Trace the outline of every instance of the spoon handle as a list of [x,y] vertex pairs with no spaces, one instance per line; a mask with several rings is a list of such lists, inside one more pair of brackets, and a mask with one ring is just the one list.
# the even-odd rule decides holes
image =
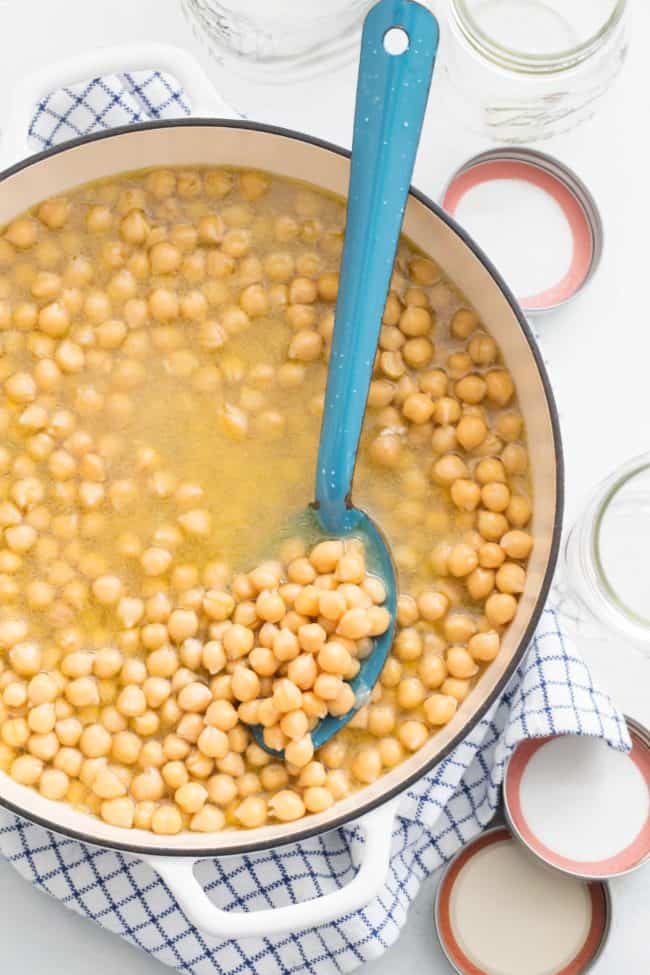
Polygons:
[[[425,109],[439,39],[438,23],[429,10],[410,0],[382,0],[371,9],[364,23],[357,89],[346,229],[316,476],[316,497],[321,525],[334,533],[346,530],[346,514],[374,360]],[[384,45],[406,34],[409,46],[403,53],[391,54]]]

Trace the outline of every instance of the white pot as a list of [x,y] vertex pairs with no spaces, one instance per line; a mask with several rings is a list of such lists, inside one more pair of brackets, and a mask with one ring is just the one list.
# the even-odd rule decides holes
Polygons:
[[[507,366],[515,378],[530,445],[535,510],[533,528],[536,541],[517,615],[504,637],[501,652],[459,708],[452,721],[433,736],[422,749],[374,783],[335,804],[329,811],[288,824],[269,825],[253,830],[162,837],[146,831],[119,829],[62,803],[51,801],[0,773],[0,802],[17,814],[81,841],[141,855],[164,879],[190,919],[207,934],[225,938],[268,935],[315,926],[366,905],[381,889],[388,868],[392,828],[399,794],[449,754],[501,694],[524,654],[545,601],[557,555],[562,507],[562,463],[557,414],[545,369],[521,309],[491,264],[464,232],[433,203],[412,189],[405,215],[404,233],[443,267],[478,311],[500,346]],[[86,182],[120,172],[158,165],[225,164],[263,169],[313,183],[333,193],[345,195],[349,173],[349,153],[295,132],[239,121],[214,92],[204,74],[186,53],[167,45],[136,45],[95,51],[86,56],[44,69],[15,89],[3,133],[5,171],[0,174],[0,224],[43,199]],[[222,912],[208,898],[192,874],[196,860],[278,847],[354,821],[366,832],[362,866],[350,884],[338,891],[304,903],[253,913]],[[142,66],[154,66],[171,73],[182,83],[199,118],[141,124],[87,136],[27,158],[26,136],[36,101],[60,85]],[[227,118],[210,118],[214,111]]]

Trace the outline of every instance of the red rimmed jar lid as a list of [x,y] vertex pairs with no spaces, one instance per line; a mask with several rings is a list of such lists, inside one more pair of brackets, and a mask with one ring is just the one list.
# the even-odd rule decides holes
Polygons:
[[600,260],[603,243],[602,221],[594,198],[581,179],[560,161],[546,154],[525,148],[508,147],[487,151],[469,159],[454,173],[442,195],[441,205],[473,236],[502,274],[525,311],[533,313],[554,309],[573,298],[593,276]]
[[650,732],[636,721],[626,718],[633,748],[629,754],[614,751],[602,739],[570,735],[527,740],[518,746],[511,757],[505,771],[503,788],[505,816],[514,834],[536,856],[555,869],[579,878],[607,879],[628,873],[642,866],[650,857]]
[[607,883],[589,882],[551,871],[529,854],[505,827],[495,827],[484,832],[464,847],[446,867],[437,892],[434,913],[440,943],[451,965],[459,975],[584,975],[598,958],[608,937],[611,918],[611,903]]

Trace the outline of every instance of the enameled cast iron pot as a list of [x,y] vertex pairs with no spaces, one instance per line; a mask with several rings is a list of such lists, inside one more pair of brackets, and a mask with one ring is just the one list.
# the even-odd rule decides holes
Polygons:
[[[404,233],[439,264],[473,304],[499,344],[516,386],[528,433],[533,479],[535,545],[517,615],[507,632],[498,658],[491,664],[449,724],[436,733],[421,750],[373,784],[335,804],[329,811],[289,824],[270,825],[250,831],[227,831],[211,835],[186,833],[172,838],[114,827],[59,802],[51,801],[0,772],[0,803],[19,815],[77,840],[140,855],[163,877],[192,921],[205,932],[225,938],[267,934],[310,927],[367,904],[382,886],[388,865],[391,827],[400,793],[444,758],[466,735],[499,696],[526,652],[547,594],[557,554],[562,508],[562,459],[557,414],[545,369],[521,309],[493,266],[463,230],[433,202],[412,189],[405,214]],[[309,182],[341,196],[346,194],[349,170],[349,152],[298,133],[248,122],[209,116],[233,114],[217,98],[205,76],[185,52],[163,45],[133,45],[118,49],[107,49],[42,71],[13,93],[13,106],[3,136],[3,149],[10,165],[0,176],[0,225],[45,198],[91,180],[143,167],[203,164],[225,164],[261,169]],[[361,867],[348,887],[311,901],[253,913],[233,913],[220,910],[206,895],[192,873],[197,859],[268,849],[329,830],[356,819],[367,834]],[[206,117],[134,125],[84,137],[17,162],[28,153],[25,138],[35,102],[62,84],[135,67],[156,66],[173,74],[184,86],[196,114]]]

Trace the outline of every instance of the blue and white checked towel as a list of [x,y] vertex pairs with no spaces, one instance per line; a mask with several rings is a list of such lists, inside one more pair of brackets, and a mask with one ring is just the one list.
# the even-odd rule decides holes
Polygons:
[[[605,693],[595,687],[588,669],[567,639],[555,609],[544,611],[528,656],[502,698],[459,747],[431,773],[404,795],[394,832],[391,865],[383,891],[366,909],[307,932],[239,942],[207,940],[190,924],[163,882],[137,858],[85,846],[0,811],[0,851],[25,878],[69,907],[130,941],[166,964],[190,975],[324,975],[349,971],[380,954],[397,939],[421,882],[489,822],[497,808],[504,765],[517,743],[528,737],[565,733],[598,735],[620,750],[630,746],[625,723]],[[364,838],[353,826],[278,851],[204,862],[198,870],[203,883],[224,909],[253,910],[315,897],[351,880]],[[91,131],[148,118],[174,117],[189,112],[183,94],[170,77],[151,72],[110,76],[55,93],[39,105],[29,132],[36,149]]]

